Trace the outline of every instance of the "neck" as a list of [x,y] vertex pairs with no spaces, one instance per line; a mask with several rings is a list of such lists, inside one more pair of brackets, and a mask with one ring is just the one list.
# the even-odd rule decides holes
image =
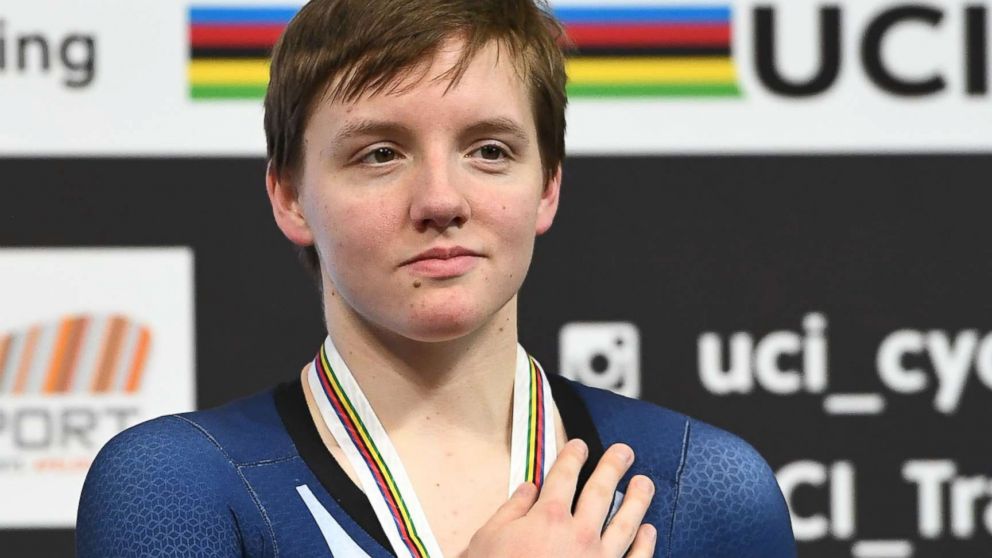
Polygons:
[[473,439],[508,445],[510,436],[514,377],[517,355],[515,296],[486,323],[467,335],[447,341],[431,342],[415,341],[375,327],[344,305],[328,305],[326,315],[329,334],[388,434],[392,437],[443,434],[448,437],[464,434]]

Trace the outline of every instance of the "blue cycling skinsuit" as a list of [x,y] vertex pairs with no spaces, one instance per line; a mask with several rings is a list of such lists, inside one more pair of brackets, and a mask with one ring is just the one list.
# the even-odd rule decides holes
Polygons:
[[[79,506],[76,535],[77,555],[82,558],[145,557],[395,557],[369,501],[324,446],[307,406],[300,379],[211,410],[164,416],[135,426],[116,436],[101,450],[87,476]],[[657,490],[644,520],[658,529],[655,557],[704,558],[790,558],[796,553],[787,507],[770,468],[753,448],[732,434],[651,403],[630,399],[549,373],[548,380],[568,438],[583,438],[591,452],[580,474],[577,496],[608,445],[621,441],[632,446],[637,459],[617,488],[623,491],[632,475],[643,474],[653,479]]]

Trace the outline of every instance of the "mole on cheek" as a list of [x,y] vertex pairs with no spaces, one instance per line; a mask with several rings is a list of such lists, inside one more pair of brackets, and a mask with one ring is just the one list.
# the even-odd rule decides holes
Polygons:
[[413,287],[416,288],[420,288],[422,284],[420,281],[414,281],[413,283]]

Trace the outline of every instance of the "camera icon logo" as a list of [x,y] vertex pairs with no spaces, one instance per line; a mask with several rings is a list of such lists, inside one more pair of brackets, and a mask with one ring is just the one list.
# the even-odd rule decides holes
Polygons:
[[635,398],[640,397],[640,332],[634,324],[627,322],[574,322],[562,326],[559,337],[560,373],[564,376],[592,387],[608,389],[622,395]]

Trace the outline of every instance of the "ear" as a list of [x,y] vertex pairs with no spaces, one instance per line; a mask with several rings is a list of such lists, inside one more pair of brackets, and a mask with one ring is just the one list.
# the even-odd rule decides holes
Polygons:
[[536,235],[544,234],[551,226],[557,211],[562,177],[562,168],[559,163],[554,173],[545,186],[540,199],[536,224]]
[[276,224],[287,238],[296,245],[307,246],[313,244],[313,236],[303,215],[296,190],[291,183],[286,172],[281,177],[276,171],[270,160],[266,170],[266,187]]

